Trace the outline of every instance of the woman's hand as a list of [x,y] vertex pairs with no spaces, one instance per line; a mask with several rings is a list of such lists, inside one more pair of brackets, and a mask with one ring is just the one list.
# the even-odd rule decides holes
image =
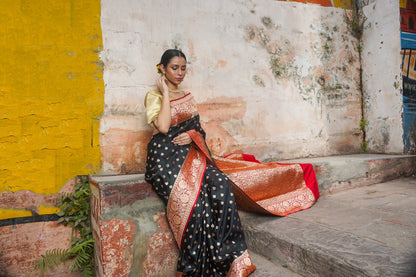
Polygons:
[[184,132],[175,137],[172,141],[175,145],[179,145],[181,146],[190,144],[192,141],[191,137],[185,132]]
[[163,76],[158,79],[157,80],[156,82],[158,90],[162,93],[162,95],[169,97],[169,89],[167,85],[167,82],[166,77]]

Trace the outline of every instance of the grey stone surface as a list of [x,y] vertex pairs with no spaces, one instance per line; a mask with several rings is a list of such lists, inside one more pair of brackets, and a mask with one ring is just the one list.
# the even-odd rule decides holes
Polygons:
[[309,163],[313,164],[321,193],[332,193],[356,187],[383,182],[405,176],[410,176],[416,173],[416,155],[397,155],[375,154],[353,154],[351,155],[344,155],[324,157],[308,158],[280,161],[283,162]]
[[[379,184],[375,183],[409,175],[416,172],[416,156],[402,155],[387,155],[361,154],[304,159],[280,162],[293,162],[312,163],[317,171],[318,182],[323,195],[312,208],[283,218],[245,213],[241,213],[247,236],[247,241],[254,262],[258,268],[250,277],[289,276],[396,276],[413,277],[416,259],[416,178],[401,179]],[[92,176],[96,182],[104,183],[108,186],[126,184],[126,189],[119,192],[116,188],[106,193],[108,204],[101,215],[102,219],[116,218],[133,220],[142,235],[146,235],[149,227],[155,229],[155,222],[141,221],[145,215],[149,216],[164,208],[159,199],[152,197],[146,199],[147,191],[139,195],[140,201],[133,201],[128,193],[137,193],[128,185],[144,182],[143,174]],[[136,252],[146,243],[140,239],[135,242],[135,261],[139,260]]]
[[416,272],[416,177],[408,177],[369,186],[356,188],[334,194],[322,196],[311,209],[303,211],[284,217],[277,217],[246,213],[241,213],[242,219],[247,237],[247,242],[251,250],[264,256],[270,261],[285,267],[304,276],[398,276],[413,277]]
[[301,275],[297,274],[282,266],[280,264],[274,263],[268,260],[264,257],[258,254],[251,252],[250,251],[250,255],[254,264],[258,267],[257,268],[250,276],[251,277],[301,277]]

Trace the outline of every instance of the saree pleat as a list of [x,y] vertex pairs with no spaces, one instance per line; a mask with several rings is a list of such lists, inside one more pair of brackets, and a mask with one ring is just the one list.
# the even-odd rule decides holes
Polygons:
[[[177,276],[214,276],[245,277],[255,270],[246,246],[244,234],[237,208],[256,212],[283,215],[309,208],[319,197],[315,175],[310,165],[290,164],[263,164],[255,160],[253,156],[241,154],[234,154],[225,158],[217,157],[213,158],[205,142],[205,133],[200,124],[195,102],[192,95],[188,94],[176,101],[171,101],[171,111],[172,125],[167,135],[156,133],[149,143],[145,177],[167,206],[167,218],[179,249],[179,258],[177,268]],[[179,146],[172,143],[172,138],[186,131],[192,138],[191,145]]]

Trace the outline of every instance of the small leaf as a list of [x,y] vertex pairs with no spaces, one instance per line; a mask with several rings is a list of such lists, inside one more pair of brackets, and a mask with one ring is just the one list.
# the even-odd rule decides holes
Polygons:
[[65,215],[66,214],[62,211],[61,211],[57,213],[56,214],[61,217]]

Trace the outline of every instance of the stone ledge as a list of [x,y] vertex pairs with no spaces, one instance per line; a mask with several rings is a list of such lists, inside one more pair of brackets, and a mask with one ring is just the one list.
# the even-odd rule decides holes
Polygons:
[[[129,175],[111,175],[91,176],[91,201],[93,232],[95,240],[97,267],[97,276],[175,276],[177,256],[177,248],[166,219],[165,206],[150,186],[144,180],[144,174],[131,174]],[[416,156],[402,155],[379,155],[362,154],[358,155],[351,155],[301,159],[281,162],[313,163],[322,195],[353,188],[378,183],[400,177],[415,174],[416,168]],[[257,224],[247,223],[247,231],[249,235]],[[287,244],[271,237],[269,242],[273,244]],[[306,255],[305,250],[300,250],[299,255]],[[351,268],[345,268],[347,273]],[[254,245],[253,250],[258,251]],[[299,227],[294,227],[294,231]],[[310,228],[305,225],[306,229]]]
[[320,191],[322,195],[333,193],[357,187],[380,183],[397,178],[405,176],[410,176],[416,174],[416,155],[396,155],[374,154],[351,154],[353,155],[330,156],[326,157],[308,158],[281,161],[284,163],[288,162],[301,163],[309,163],[313,164],[315,171]]
[[128,174],[126,175],[95,175],[91,176],[91,180],[92,179],[94,183],[99,184],[106,185],[110,184],[131,183],[144,183],[145,179],[144,174]]

